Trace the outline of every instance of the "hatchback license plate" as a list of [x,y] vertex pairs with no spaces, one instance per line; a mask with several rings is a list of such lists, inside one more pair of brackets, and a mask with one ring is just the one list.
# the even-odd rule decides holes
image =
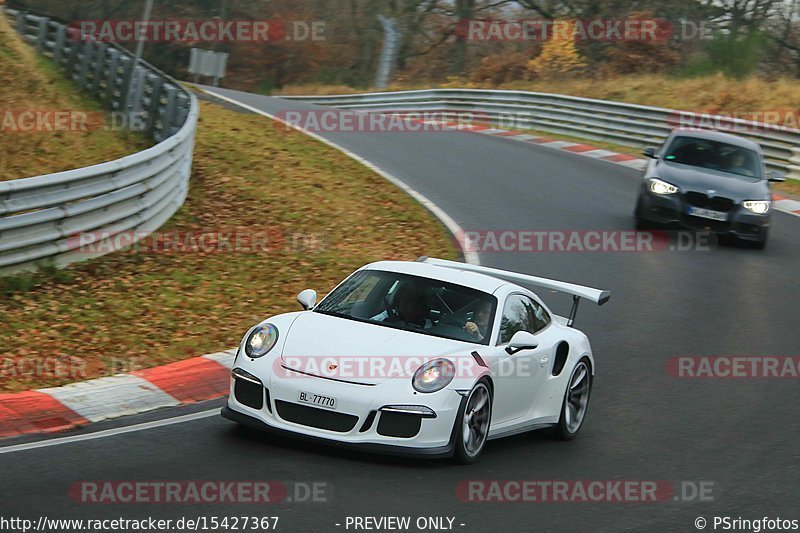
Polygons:
[[693,207],[689,207],[688,214],[694,216],[724,222],[728,220],[728,215],[727,213],[710,210],[701,208]]

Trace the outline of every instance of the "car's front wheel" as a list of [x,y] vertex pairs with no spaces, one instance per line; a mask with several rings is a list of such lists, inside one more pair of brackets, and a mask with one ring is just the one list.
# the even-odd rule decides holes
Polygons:
[[643,202],[641,196],[637,200],[637,202],[634,213],[635,227],[638,230],[645,230],[649,229],[653,225],[643,217]]
[[485,446],[488,436],[492,412],[492,398],[490,390],[485,381],[480,381],[472,389],[463,405],[456,422],[455,460],[462,464],[471,464],[477,461]]
[[582,359],[574,368],[569,380],[562,406],[560,419],[556,428],[556,435],[562,440],[571,440],[575,438],[582,427],[588,408],[592,381],[591,370],[587,359]]

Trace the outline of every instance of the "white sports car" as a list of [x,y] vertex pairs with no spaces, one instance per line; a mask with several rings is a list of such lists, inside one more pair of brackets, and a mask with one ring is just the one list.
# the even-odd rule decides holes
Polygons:
[[[233,366],[229,399],[222,411],[223,417],[256,428],[380,452],[427,457],[453,457],[461,463],[473,463],[481,454],[487,440],[550,426],[560,439],[573,439],[580,430],[587,411],[595,365],[588,337],[572,327],[580,298],[602,305],[610,299],[610,292],[542,278],[444,260],[422,258],[415,262],[377,262],[357,270],[317,304],[315,291],[305,290],[297,298],[305,310],[272,317],[249,330],[242,340]],[[523,285],[572,294],[573,304],[569,319],[554,315],[540,299]]]

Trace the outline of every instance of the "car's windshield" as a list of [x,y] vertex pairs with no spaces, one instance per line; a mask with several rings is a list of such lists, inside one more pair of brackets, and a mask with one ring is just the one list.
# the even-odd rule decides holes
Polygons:
[[488,345],[498,300],[490,294],[455,284],[393,272],[376,270],[363,270],[354,274],[324,299],[313,311],[320,313],[445,338]]
[[757,178],[761,173],[758,155],[753,150],[717,141],[687,136],[679,136],[674,139],[665,155],[666,161],[710,169],[743,176]]

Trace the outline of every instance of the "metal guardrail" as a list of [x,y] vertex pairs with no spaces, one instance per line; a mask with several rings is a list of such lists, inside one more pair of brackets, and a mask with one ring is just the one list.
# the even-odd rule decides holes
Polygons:
[[15,21],[17,30],[43,54],[54,59],[81,88],[101,101],[112,111],[125,112],[128,88],[132,80],[138,80],[133,102],[140,106],[143,128],[158,144],[146,150],[114,161],[59,173],[0,182],[0,275],[39,268],[44,262],[59,266],[117,251],[160,227],[182,206],[188,191],[199,108],[196,97],[174,80],[147,64],[134,66],[135,59],[125,50],[103,43],[83,41],[65,24],[40,16],[7,9],[6,13]]
[[[289,99],[314,104],[368,112],[437,112],[472,113],[476,120],[488,122],[500,127],[537,130],[595,140],[606,141],[625,146],[641,147],[662,144],[674,128],[680,125],[682,117],[695,126],[703,126],[697,121],[712,118],[675,110],[553,94],[518,91],[457,89],[434,89],[411,91],[372,93],[355,95],[283,97]],[[762,147],[770,169],[787,173],[795,179],[800,179],[800,130],[717,116],[718,121],[736,134],[757,141]]]

